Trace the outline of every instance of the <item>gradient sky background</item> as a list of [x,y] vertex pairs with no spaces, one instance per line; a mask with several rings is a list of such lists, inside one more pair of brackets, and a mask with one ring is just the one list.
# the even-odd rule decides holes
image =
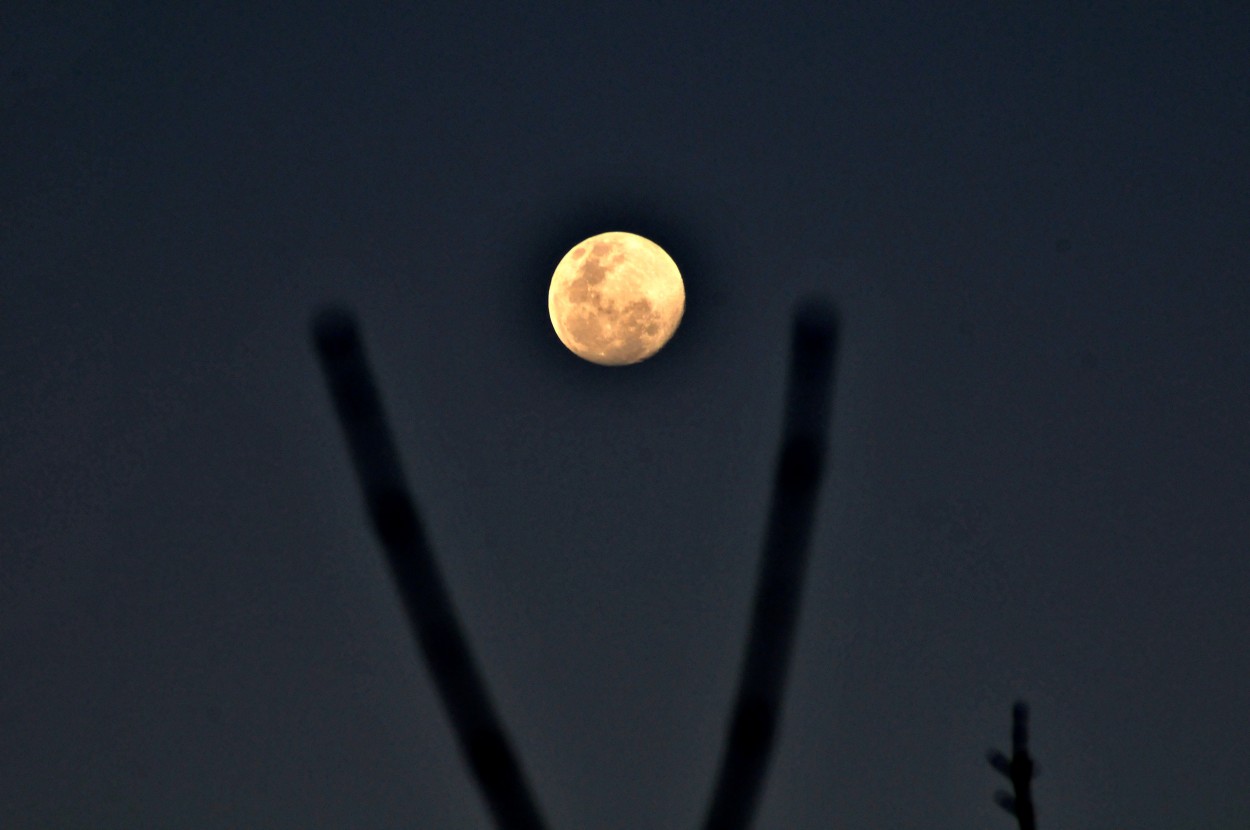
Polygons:
[[[5,4],[0,26],[0,819],[4,828],[485,827],[488,819],[462,765],[369,530],[307,333],[311,313],[329,299],[356,309],[415,492],[485,673],[553,828],[695,827],[707,799],[742,649],[779,427],[790,313],[810,293],[836,301],[845,320],[830,478],[826,481],[778,751],[757,826],[777,830],[1008,830],[984,751],[1008,745],[1012,700],[1032,702],[1040,826],[1048,828],[1244,828],[1250,825],[1250,507],[1250,10],[1244,3],[1047,4],[1044,11],[966,3],[946,12],[907,3],[808,4],[735,10],[709,4],[453,4],[450,12],[358,8],[354,3],[214,5],[66,3]],[[546,285],[555,262],[582,236],[618,227],[663,243],[687,276],[688,316],[671,347],[640,367],[605,371],[562,349],[546,318]]]

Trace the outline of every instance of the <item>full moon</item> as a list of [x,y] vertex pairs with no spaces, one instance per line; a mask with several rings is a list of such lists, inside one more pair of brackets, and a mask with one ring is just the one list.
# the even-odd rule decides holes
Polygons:
[[669,341],[681,321],[685,304],[684,284],[676,264],[662,248],[646,238],[628,232],[607,232],[588,238],[571,249],[559,262],[553,275],[548,296],[550,320],[559,338],[570,351],[587,360],[601,365],[616,366],[637,363],[654,355]]

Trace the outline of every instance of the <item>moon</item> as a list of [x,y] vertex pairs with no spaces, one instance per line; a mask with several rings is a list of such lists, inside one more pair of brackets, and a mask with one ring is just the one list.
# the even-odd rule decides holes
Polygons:
[[685,307],[684,284],[676,264],[662,248],[647,238],[620,231],[602,233],[582,241],[565,254],[554,271],[548,297],[550,320],[561,342],[576,355],[599,365],[616,366],[634,364],[653,356],[670,340],[680,323]]

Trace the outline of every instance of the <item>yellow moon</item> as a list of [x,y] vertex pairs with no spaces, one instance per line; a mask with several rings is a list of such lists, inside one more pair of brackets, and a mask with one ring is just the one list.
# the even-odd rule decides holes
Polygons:
[[549,315],[556,334],[567,348],[584,359],[601,365],[616,366],[637,363],[655,354],[671,339],[682,318],[685,305],[684,284],[676,264],[662,248],[646,238],[626,232],[607,232],[588,238],[571,249],[561,260],[554,271],[549,292]]

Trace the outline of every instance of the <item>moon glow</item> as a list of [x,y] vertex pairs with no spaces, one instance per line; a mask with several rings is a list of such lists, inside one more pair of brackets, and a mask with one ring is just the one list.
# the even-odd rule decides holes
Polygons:
[[676,264],[662,248],[646,238],[626,232],[607,232],[588,238],[569,251],[558,264],[552,278],[548,297],[550,320],[561,342],[576,355],[600,365],[615,366],[637,363],[655,354],[669,341],[681,321],[685,304],[684,284]]

